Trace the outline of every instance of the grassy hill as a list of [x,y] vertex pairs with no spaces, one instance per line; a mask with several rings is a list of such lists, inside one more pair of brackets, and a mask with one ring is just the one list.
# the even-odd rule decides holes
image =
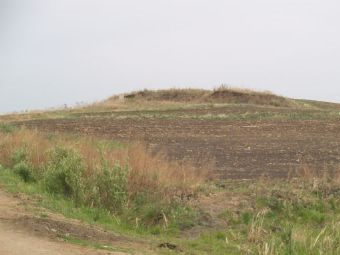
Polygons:
[[5,122],[22,121],[36,119],[66,119],[81,118],[104,117],[121,118],[148,117],[175,118],[179,117],[184,118],[207,118],[246,119],[292,119],[309,119],[332,118],[339,118],[340,104],[308,100],[286,98],[269,92],[253,91],[254,90],[223,87],[223,86],[214,90],[194,89],[143,90],[119,95],[115,95],[105,100],[84,106],[64,109],[35,111],[24,113],[9,114],[0,116],[0,121]]

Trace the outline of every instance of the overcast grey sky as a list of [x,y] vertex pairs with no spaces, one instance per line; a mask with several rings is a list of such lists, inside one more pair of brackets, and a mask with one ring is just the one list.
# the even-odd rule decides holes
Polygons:
[[282,95],[340,102],[340,0],[91,0],[0,0],[0,112],[50,107],[82,101],[91,101],[105,98],[113,94],[146,88],[189,87],[212,88],[222,83],[264,90],[269,90]]

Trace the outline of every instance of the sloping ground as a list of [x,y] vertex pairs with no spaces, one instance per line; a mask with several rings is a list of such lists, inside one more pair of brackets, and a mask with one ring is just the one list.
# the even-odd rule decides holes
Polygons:
[[312,108],[322,110],[331,110],[340,111],[340,104],[338,103],[324,102],[320,101],[310,100],[298,99],[300,100],[295,100],[299,102],[301,106],[303,106],[307,108]]
[[269,93],[259,92],[255,92],[231,90],[216,90],[211,93],[206,100],[211,100],[212,102],[227,103],[237,103],[246,104],[267,105],[284,107],[288,107],[292,105],[291,101],[286,98],[282,97]]
[[[66,243],[62,238],[68,237],[83,240],[87,240],[95,243],[99,242],[138,251],[145,250],[146,244],[123,237],[112,234],[93,226],[88,226],[75,220],[66,219],[62,216],[49,213],[47,217],[42,218],[29,212],[26,208],[32,206],[32,201],[27,197],[8,194],[0,189],[0,255],[7,255],[78,255],[122,255],[131,253],[96,250]],[[152,254],[151,250],[148,254]],[[132,254],[139,254],[135,252]]]

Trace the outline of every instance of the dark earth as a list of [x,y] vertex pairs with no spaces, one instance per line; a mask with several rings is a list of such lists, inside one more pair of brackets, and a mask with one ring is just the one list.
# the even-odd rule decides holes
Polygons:
[[248,179],[264,176],[271,177],[284,177],[293,176],[307,169],[320,172],[337,170],[340,164],[340,119],[292,120],[235,120],[180,118],[117,118],[100,116],[95,116],[70,119],[58,119],[32,120],[16,123],[31,128],[37,128],[42,131],[54,131],[80,134],[99,137],[126,142],[142,141],[155,151],[164,151],[172,159],[180,160],[185,159],[204,166],[207,161],[215,161],[215,173],[219,178]]

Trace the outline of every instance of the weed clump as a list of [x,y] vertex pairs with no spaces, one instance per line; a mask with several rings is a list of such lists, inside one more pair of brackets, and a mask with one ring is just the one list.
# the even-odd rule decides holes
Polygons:
[[15,151],[12,157],[12,161],[14,172],[24,180],[24,182],[31,182],[35,181],[35,172],[32,165],[29,161],[29,153],[26,147],[24,146]]
[[2,123],[0,125],[0,132],[3,133],[12,133],[16,131],[16,127],[8,124]]
[[128,199],[128,178],[130,170],[128,166],[122,166],[117,162],[111,167],[106,160],[102,163],[102,167],[95,177],[95,187],[93,188],[95,200],[97,204],[113,212],[118,212],[122,210],[126,206]]
[[32,167],[29,163],[25,161],[22,161],[18,163],[14,166],[14,172],[21,177],[24,181],[25,182],[35,182],[34,171]]
[[51,153],[51,159],[47,166],[44,177],[44,182],[47,190],[51,193],[66,196],[64,197],[70,198],[79,203],[84,201],[84,193],[85,189],[84,180],[83,176],[85,168],[81,156],[76,152],[72,150],[59,147],[56,147]]
[[12,161],[13,165],[15,165],[22,162],[27,162],[29,158],[29,154],[26,146],[24,146],[16,150],[12,156]]

